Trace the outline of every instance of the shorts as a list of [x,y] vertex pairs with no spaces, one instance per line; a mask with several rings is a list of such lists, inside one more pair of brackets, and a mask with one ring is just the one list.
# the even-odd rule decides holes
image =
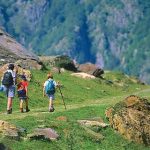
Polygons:
[[28,99],[27,98],[26,96],[24,97],[19,97],[19,99],[24,101]]
[[47,95],[49,99],[50,100],[54,100],[55,98],[54,94],[47,94]]
[[12,85],[8,87],[4,86],[4,91],[6,92],[6,96],[11,98],[15,97],[15,85]]

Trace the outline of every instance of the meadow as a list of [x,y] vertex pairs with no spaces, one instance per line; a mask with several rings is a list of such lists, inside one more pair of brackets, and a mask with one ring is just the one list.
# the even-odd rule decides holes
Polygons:
[[[98,140],[94,138],[89,134],[78,124],[77,120],[84,119],[89,119],[97,117],[101,117],[104,121],[104,122],[109,123],[105,116],[105,110],[130,95],[136,95],[150,99],[150,86],[134,82],[127,76],[121,73],[117,72],[109,72],[104,75],[105,80],[100,78],[94,79],[83,79],[76,77],[70,76],[71,72],[67,71],[63,73],[59,74],[54,74],[54,79],[59,82],[63,85],[61,88],[67,109],[65,110],[61,95],[59,91],[60,90],[56,90],[56,95],[54,104],[55,108],[55,112],[48,112],[48,101],[47,97],[43,97],[42,92],[43,84],[46,79],[46,76],[49,70],[44,70],[40,71],[32,71],[32,79],[29,85],[29,104],[30,112],[26,113],[20,113],[19,108],[19,101],[16,95],[13,104],[13,113],[9,115],[6,114],[6,98],[3,92],[0,93],[0,120],[4,120],[16,125],[17,126],[26,129],[27,134],[30,134],[35,128],[39,128],[48,127],[54,129],[58,133],[60,137],[57,141],[39,140],[30,140],[25,137],[21,140],[17,141],[12,139],[0,137],[0,143],[3,143],[9,147],[13,150],[80,150],[142,150],[148,150],[149,148],[143,145],[132,142],[125,139],[110,127],[97,129],[97,132],[102,134],[105,138],[102,140]],[[56,118],[64,116],[67,120],[59,120]]]

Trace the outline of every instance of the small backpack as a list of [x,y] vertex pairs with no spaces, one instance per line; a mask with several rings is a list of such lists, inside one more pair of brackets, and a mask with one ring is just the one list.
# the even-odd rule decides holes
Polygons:
[[14,82],[13,79],[12,73],[7,71],[8,72],[5,72],[3,77],[2,84],[6,86],[10,86],[13,85]]
[[45,88],[45,93],[48,94],[54,94],[55,93],[55,89],[54,80],[48,80],[48,83]]

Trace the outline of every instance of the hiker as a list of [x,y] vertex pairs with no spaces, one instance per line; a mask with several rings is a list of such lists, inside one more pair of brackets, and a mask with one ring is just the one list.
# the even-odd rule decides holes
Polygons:
[[13,99],[15,95],[15,91],[16,77],[16,72],[14,70],[14,64],[10,64],[8,65],[8,69],[4,74],[4,75],[2,79],[2,83],[5,93],[6,91],[7,101],[7,114],[11,114],[12,112],[12,105]]
[[23,76],[22,74],[21,79],[21,83],[20,81],[17,85],[17,91],[20,102],[20,112],[23,113],[24,111],[23,107],[23,103],[25,102],[26,108],[26,112],[29,112],[30,110],[28,107],[28,82],[24,74]]
[[54,93],[55,95],[55,89],[57,85],[57,83],[53,80],[53,76],[50,72],[48,75],[47,73],[47,79],[44,84],[43,89],[43,98],[46,94],[48,96],[49,100],[49,112],[53,112],[55,110],[54,107],[53,101],[55,98]]

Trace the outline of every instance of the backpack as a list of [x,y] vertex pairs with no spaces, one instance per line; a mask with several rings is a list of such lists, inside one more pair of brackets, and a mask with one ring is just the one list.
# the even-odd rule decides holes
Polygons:
[[48,83],[45,88],[45,93],[48,94],[54,94],[55,93],[55,89],[54,80],[48,80]]
[[10,86],[13,85],[14,82],[13,79],[12,73],[7,71],[8,72],[5,72],[3,77],[2,84],[6,86]]

